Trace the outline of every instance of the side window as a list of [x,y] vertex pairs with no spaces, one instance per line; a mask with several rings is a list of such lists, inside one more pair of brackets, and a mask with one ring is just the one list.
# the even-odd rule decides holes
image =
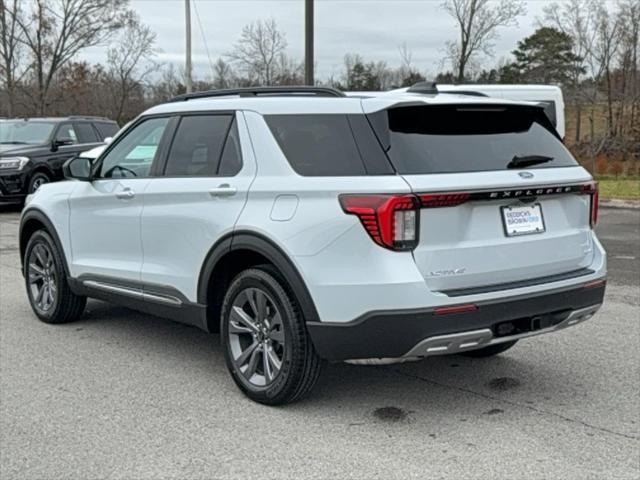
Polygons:
[[157,152],[163,134],[169,121],[169,117],[148,119],[139,124],[132,129],[108,152],[102,163],[99,174],[99,178],[135,178],[148,176]]
[[218,171],[218,176],[234,176],[239,173],[242,167],[242,160],[240,143],[236,120],[234,119],[225,143]]
[[366,175],[365,167],[354,139],[347,115],[339,114],[284,114],[282,115],[266,115],[265,119],[279,146],[293,169],[299,174],[305,176],[343,176]]
[[97,122],[93,124],[97,130],[99,134],[99,140],[101,143],[104,139],[108,137],[113,137],[117,133],[119,129],[118,125],[114,121],[114,123],[101,122]]
[[71,123],[65,123],[60,125],[56,134],[56,141],[63,141],[69,144],[78,144],[78,137],[76,131]]
[[196,115],[182,117],[170,149],[164,174],[168,176],[217,176],[220,158],[230,124],[233,118],[231,115]]
[[73,126],[77,134],[79,143],[95,143],[99,141],[94,130],[90,123],[75,123]]

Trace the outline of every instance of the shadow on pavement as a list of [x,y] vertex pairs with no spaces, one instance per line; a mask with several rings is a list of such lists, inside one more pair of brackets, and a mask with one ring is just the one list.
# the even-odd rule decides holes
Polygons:
[[[423,361],[383,366],[359,366],[342,363],[328,364],[317,386],[308,399],[286,408],[322,416],[327,414],[327,408],[369,408],[372,403],[387,402],[416,407],[423,412],[446,415],[471,413],[493,415],[502,413],[501,409],[486,409],[487,400],[501,400],[531,404],[535,403],[527,400],[529,394],[541,399],[554,397],[554,392],[567,388],[567,378],[549,365],[517,356],[518,352],[485,359],[476,359],[460,356],[433,357]],[[146,357],[171,358],[191,381],[215,384],[232,382],[227,372],[218,334],[208,334],[196,328],[97,301],[90,301],[83,319],[75,323],[54,327],[69,329],[69,335],[90,335],[92,339],[99,341],[103,338],[122,346],[143,352]],[[382,405],[381,417],[405,418],[404,412],[396,412],[391,405]],[[535,385],[529,385],[526,379],[535,379]]]

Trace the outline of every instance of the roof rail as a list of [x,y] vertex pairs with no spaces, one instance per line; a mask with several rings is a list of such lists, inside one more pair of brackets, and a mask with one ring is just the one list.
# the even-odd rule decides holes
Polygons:
[[72,120],[109,120],[108,118],[100,116],[80,115],[72,115],[65,118]]
[[168,102],[173,102],[186,101],[195,99],[230,96],[237,95],[241,97],[274,96],[298,95],[302,96],[345,97],[344,93],[336,89],[328,87],[300,86],[278,86],[276,87],[249,87],[230,89],[224,89],[212,90],[183,94],[172,98]]
[[419,82],[415,84],[408,88],[407,92],[411,93],[430,94],[438,94],[437,85],[435,81],[426,81],[422,82]]

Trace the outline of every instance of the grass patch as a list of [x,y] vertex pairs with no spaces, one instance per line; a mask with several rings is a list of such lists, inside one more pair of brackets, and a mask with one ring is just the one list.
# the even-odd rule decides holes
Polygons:
[[640,178],[635,177],[631,178],[620,177],[618,178],[605,176],[607,177],[597,177],[599,184],[601,198],[610,199],[640,199]]

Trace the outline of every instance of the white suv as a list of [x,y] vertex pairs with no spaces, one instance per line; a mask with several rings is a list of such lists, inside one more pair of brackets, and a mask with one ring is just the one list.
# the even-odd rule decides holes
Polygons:
[[246,89],[189,94],[144,112],[93,162],[80,156],[64,165],[68,181],[45,186],[29,199],[21,220],[20,249],[29,300],[38,318],[49,323],[69,322],[81,316],[87,297],[111,301],[183,322],[220,335],[228,367],[235,382],[250,398],[270,405],[295,401],[313,388],[324,360],[406,359],[456,353],[485,357],[505,351],[522,338],[567,327],[591,317],[602,304],[605,287],[605,254],[592,229],[597,217],[597,188],[590,175],[571,157],[539,105],[425,91],[372,98],[353,98],[327,88],[294,87]]

